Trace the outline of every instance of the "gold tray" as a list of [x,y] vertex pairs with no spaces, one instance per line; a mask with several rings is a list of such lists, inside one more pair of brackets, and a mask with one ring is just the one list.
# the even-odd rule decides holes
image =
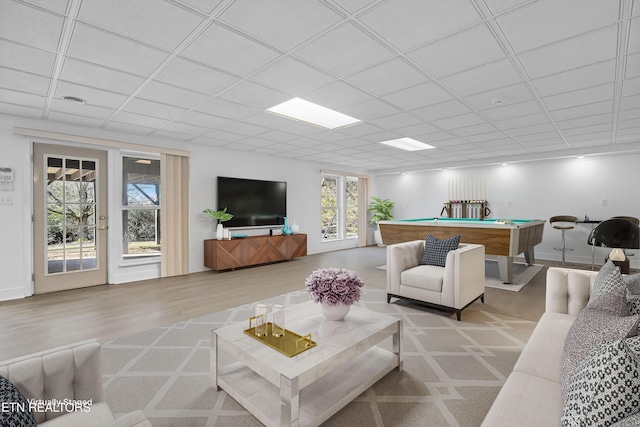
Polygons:
[[279,337],[273,336],[272,331],[272,323],[268,321],[266,334],[259,336],[255,334],[255,327],[251,327],[251,319],[250,322],[250,328],[245,330],[244,333],[274,349],[290,357],[295,356],[317,345],[317,343],[311,340],[311,333],[304,336],[300,335],[285,329],[284,335]]

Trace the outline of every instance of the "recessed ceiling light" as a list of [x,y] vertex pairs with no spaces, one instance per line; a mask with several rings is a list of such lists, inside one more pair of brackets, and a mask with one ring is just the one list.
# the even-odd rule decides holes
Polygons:
[[491,103],[495,105],[499,105],[504,103],[506,99],[498,97],[493,97],[495,98],[491,98]]
[[582,156],[577,156],[577,159],[584,159],[584,156],[580,155]]
[[383,144],[402,149],[408,151],[415,151],[435,148],[435,147],[425,143],[406,137],[397,139],[380,142]]
[[295,98],[270,108],[267,111],[305,122],[321,126],[329,129],[333,129],[350,125],[361,121],[360,120],[319,105],[297,98]]
[[69,96],[64,96],[63,99],[67,101],[79,104],[85,104],[85,100],[82,99],[77,97]]
[[500,164],[503,166],[507,166],[509,164],[505,163]]
[[152,164],[152,161],[147,159],[139,159],[134,162],[140,164],[145,164],[149,165]]

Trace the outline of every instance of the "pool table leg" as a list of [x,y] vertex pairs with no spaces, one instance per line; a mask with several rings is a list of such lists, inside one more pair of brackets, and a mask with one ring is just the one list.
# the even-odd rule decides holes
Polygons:
[[534,249],[533,247],[525,251],[524,250],[524,255],[527,266],[531,266],[535,264],[535,260]]
[[511,284],[513,281],[513,257],[505,256],[497,256],[500,278],[504,284]]

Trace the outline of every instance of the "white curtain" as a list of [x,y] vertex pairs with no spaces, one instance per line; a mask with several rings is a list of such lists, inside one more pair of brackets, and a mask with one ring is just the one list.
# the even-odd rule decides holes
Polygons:
[[189,157],[185,156],[166,154],[161,154],[161,237],[162,241],[161,248],[161,277],[168,277],[188,274],[189,248]]
[[359,177],[358,180],[358,247],[363,247],[367,246],[368,228],[369,223],[368,218],[368,213],[367,211],[369,203],[369,177]]

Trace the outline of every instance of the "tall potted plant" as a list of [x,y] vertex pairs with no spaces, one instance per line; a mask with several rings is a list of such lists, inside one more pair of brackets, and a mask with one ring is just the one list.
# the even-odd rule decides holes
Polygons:
[[388,220],[393,218],[392,210],[395,204],[396,203],[386,199],[382,199],[377,197],[373,197],[369,207],[368,212],[373,214],[369,222],[375,226],[374,233],[375,242],[379,246],[383,246],[383,243],[379,226],[379,221]]
[[216,239],[221,241],[224,237],[224,231],[222,223],[229,220],[233,218],[233,215],[227,212],[227,207],[221,210],[215,211],[211,209],[206,209],[202,211],[205,213],[216,219],[218,222],[216,230]]

